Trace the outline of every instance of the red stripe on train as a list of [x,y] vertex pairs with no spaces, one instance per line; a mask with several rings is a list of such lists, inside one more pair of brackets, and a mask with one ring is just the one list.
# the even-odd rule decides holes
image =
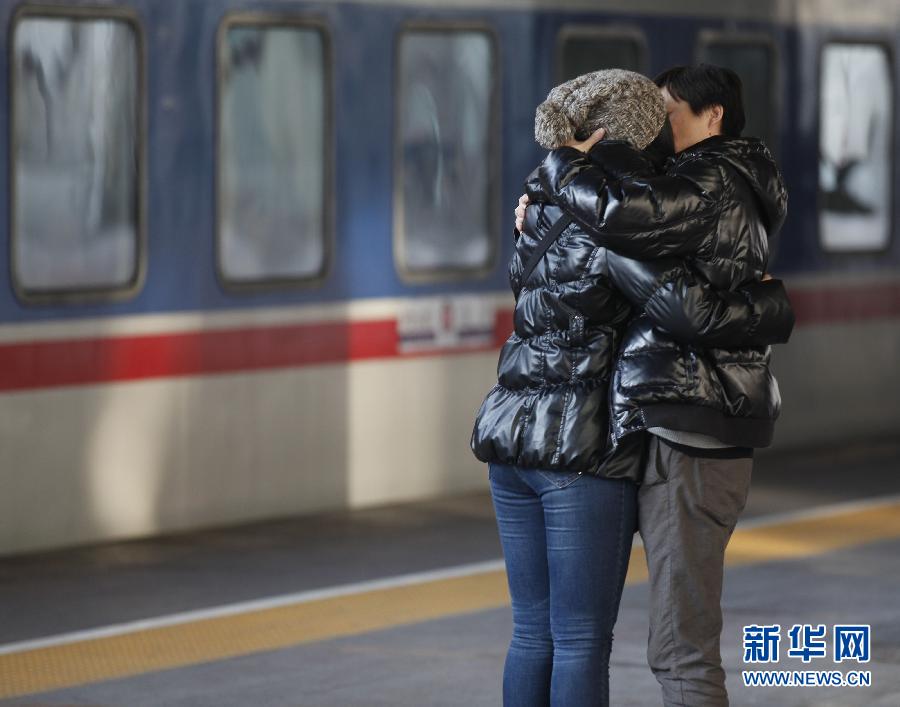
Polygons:
[[851,322],[885,318],[894,318],[900,316],[900,283],[885,283],[881,284],[812,289],[789,290],[790,299],[799,325]]
[[247,328],[231,330],[35,342],[0,345],[0,391],[8,391],[121,381],[297,367],[400,357],[408,358],[469,353],[496,349],[505,341],[512,326],[512,311],[497,313],[494,339],[489,345],[426,349],[404,352],[400,350],[396,320],[320,323]]
[[171,334],[26,343],[0,346],[0,391],[165,377],[282,368],[393,356],[397,355],[397,333],[395,320],[384,321],[346,322]]
[[[298,367],[387,358],[456,355],[495,349],[503,343],[512,329],[512,309],[500,309],[496,315],[494,342],[486,346],[434,349],[405,352],[400,349],[396,320],[320,323],[184,333],[18,343],[0,345],[0,391],[9,391],[122,381]],[[830,289],[809,289],[794,291],[790,294],[799,325],[856,321],[900,317],[900,283]]]

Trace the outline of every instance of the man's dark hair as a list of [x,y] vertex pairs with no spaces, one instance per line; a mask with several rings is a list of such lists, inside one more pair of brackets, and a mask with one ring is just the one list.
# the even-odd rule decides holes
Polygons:
[[695,115],[699,115],[705,110],[715,105],[721,105],[723,109],[722,131],[725,136],[740,137],[746,122],[742,96],[742,83],[740,77],[731,69],[704,63],[695,66],[677,66],[663,72],[655,78],[655,83],[661,88],[666,88],[673,98],[687,102]]

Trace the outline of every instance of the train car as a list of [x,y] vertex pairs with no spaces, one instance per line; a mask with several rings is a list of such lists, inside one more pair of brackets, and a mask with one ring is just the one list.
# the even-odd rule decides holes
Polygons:
[[897,43],[900,7],[891,0],[856,3],[834,0],[681,0],[354,1],[118,0],[114,2],[0,2],[4,70],[0,72],[1,192],[6,215],[0,235],[0,553],[14,553],[486,488],[486,473],[467,448],[473,417],[495,377],[496,352],[511,330],[512,299],[506,281],[515,206],[524,178],[542,157],[532,138],[534,108],[558,80],[615,65],[653,75],[668,66],[702,60],[733,66],[744,78],[750,133],[763,136],[780,160],[790,191],[789,218],[771,261],[771,272],[786,279],[799,320],[791,343],[774,354],[784,402],[776,449],[847,441],[900,431],[900,244],[896,225]]

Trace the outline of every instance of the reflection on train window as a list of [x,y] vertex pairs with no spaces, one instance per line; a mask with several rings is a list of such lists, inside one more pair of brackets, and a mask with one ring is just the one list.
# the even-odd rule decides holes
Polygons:
[[558,77],[560,82],[594,71],[610,68],[620,68],[643,73],[646,69],[646,46],[640,32],[626,32],[607,28],[573,27],[563,29],[560,34]]
[[820,92],[819,181],[820,203],[820,242],[825,249],[833,251],[882,250],[888,245],[891,225],[892,163],[891,143],[894,100],[889,54],[884,46],[874,44],[832,43],[824,47],[821,62]]
[[760,138],[774,151],[777,147],[776,123],[778,107],[775,100],[777,86],[776,65],[773,45],[767,41],[761,41],[750,39],[728,39],[723,38],[709,40],[701,44],[700,56],[702,61],[729,68],[735,71],[741,77],[746,118],[746,124],[743,135]]
[[326,76],[324,35],[317,27],[232,24],[223,32],[220,47],[218,226],[220,275],[229,283],[241,284],[306,279],[323,273],[326,255]]
[[406,274],[412,276],[483,269],[488,266],[493,254],[493,216],[497,139],[495,133],[495,50],[490,34],[477,30],[426,30],[408,31],[402,36],[399,49],[399,123],[397,127],[398,170],[396,224],[398,266]]
[[17,286],[27,293],[118,289],[135,284],[138,274],[139,232],[139,87],[138,42],[134,25],[121,19],[25,16],[15,24],[13,43],[13,264]]

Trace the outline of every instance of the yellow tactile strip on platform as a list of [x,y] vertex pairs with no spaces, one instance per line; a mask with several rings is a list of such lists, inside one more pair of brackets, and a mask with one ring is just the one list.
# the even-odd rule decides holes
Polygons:
[[0,697],[15,696],[226,658],[359,633],[505,605],[509,602],[505,572],[495,571],[486,573],[371,591],[185,623],[0,656]]
[[733,566],[754,563],[803,558],[877,541],[900,537],[900,502],[886,504],[759,527],[736,530],[727,549],[726,565]]
[[[0,699],[212,661],[508,605],[509,601],[505,572],[491,571],[308,601],[165,626],[0,655]],[[878,540],[900,537],[900,502],[861,509],[842,511],[826,516],[797,519],[762,527],[736,530],[729,547],[728,566],[806,557]],[[642,548],[635,547],[627,581],[632,584],[647,579]]]

